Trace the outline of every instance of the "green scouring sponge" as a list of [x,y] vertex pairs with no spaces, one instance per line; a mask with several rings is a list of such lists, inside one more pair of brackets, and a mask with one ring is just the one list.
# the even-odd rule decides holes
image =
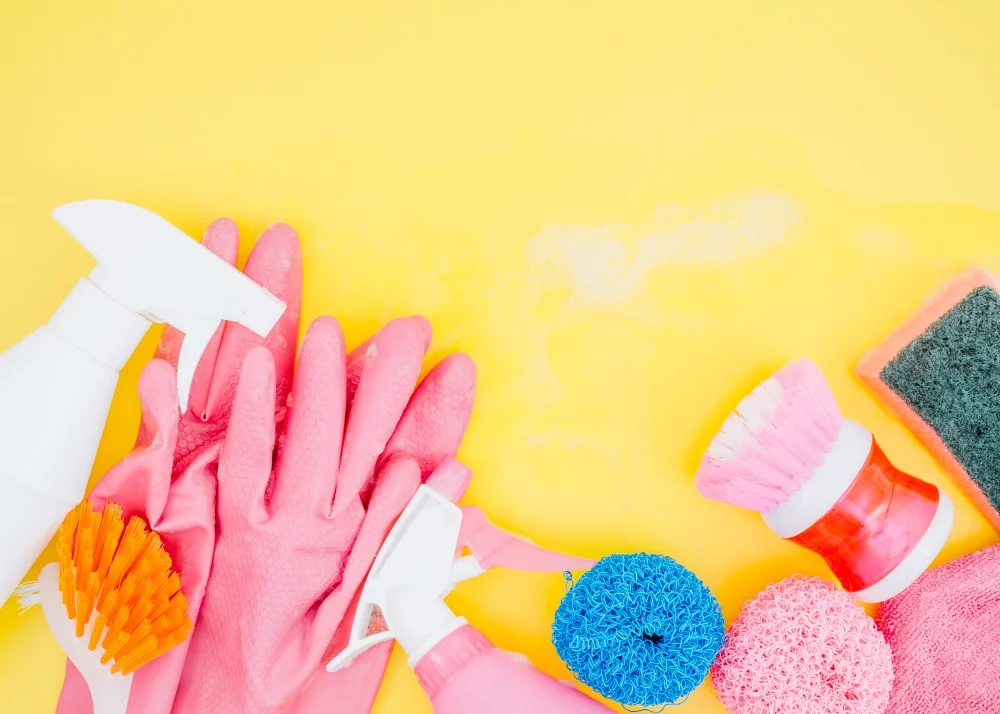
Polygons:
[[856,370],[862,380],[891,407],[943,464],[958,485],[1000,533],[1000,289],[990,274],[978,268],[964,274],[861,362]]

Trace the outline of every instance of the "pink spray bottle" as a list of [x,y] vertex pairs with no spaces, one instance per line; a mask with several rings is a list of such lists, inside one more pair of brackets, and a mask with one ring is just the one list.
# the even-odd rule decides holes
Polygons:
[[[606,714],[612,710],[578,690],[573,683],[559,681],[535,669],[523,656],[499,650],[480,632],[450,610],[443,600],[456,584],[498,566],[538,572],[559,572],[591,568],[595,562],[550,552],[491,525],[479,508],[461,508],[427,485],[420,487],[386,540],[373,565],[361,595],[347,648],[328,664],[328,671],[343,669],[369,647],[393,638],[402,646],[437,714],[464,714],[472,710],[480,714]],[[376,609],[380,611],[387,629],[372,633],[369,627]],[[472,555],[457,555],[466,547]]]

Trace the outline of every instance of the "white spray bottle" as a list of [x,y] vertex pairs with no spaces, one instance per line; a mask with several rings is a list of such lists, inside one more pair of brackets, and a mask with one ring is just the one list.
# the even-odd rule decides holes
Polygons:
[[177,369],[179,399],[184,412],[196,365],[222,320],[236,321],[262,336],[268,333],[286,309],[282,302],[161,217],[137,206],[116,201],[90,200],[57,207],[52,216],[98,260],[90,275],[81,279],[49,321],[0,356],[0,601],[9,595],[54,534],[66,513],[82,500],[122,368],[153,322],[167,322],[185,334]]
[[[495,565],[537,572],[558,572],[591,568],[595,562],[548,551],[491,525],[479,508],[460,508],[430,486],[421,486],[388,536],[373,565],[361,595],[347,648],[327,665],[328,672],[344,668],[369,647],[394,638],[403,648],[437,714],[463,714],[474,711],[480,714],[607,714],[612,710],[578,690],[572,683],[558,681],[534,668],[524,657],[500,650],[463,618],[455,615],[443,601],[458,582],[477,576]],[[387,630],[374,633],[369,632],[376,608],[381,612]],[[472,555],[457,555],[466,547]]]

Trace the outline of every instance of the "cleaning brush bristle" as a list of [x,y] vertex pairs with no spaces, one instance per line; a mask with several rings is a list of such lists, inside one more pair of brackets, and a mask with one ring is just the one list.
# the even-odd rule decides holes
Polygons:
[[67,515],[57,535],[58,576],[59,588],[68,618],[76,624],[76,638],[84,637],[89,624],[88,648],[92,651],[102,648],[101,663],[108,664],[113,660],[111,672],[126,675],[184,641],[192,627],[178,574],[172,569],[172,561],[158,536],[141,517],[132,516],[126,526],[120,506],[109,502],[100,513],[93,511],[89,502],[85,501]]
[[710,445],[696,476],[695,485],[704,496],[756,511],[766,511],[787,500],[789,492],[798,490],[802,481],[809,479],[837,438],[842,419],[837,403],[819,368],[809,360],[799,360],[788,365],[766,380],[741,401]]

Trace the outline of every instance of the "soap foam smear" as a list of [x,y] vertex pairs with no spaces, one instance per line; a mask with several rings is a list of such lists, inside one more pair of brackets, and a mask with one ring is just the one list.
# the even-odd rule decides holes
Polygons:
[[710,445],[695,478],[695,485],[704,496],[752,510],[767,511],[787,500],[790,493],[799,489],[802,481],[809,479],[831,449],[838,436],[842,418],[834,397],[819,368],[809,360],[800,360],[786,366],[760,385],[741,401]]
[[700,209],[671,205],[660,205],[648,220],[636,223],[617,223],[601,226],[576,224],[547,226],[528,243],[528,262],[543,283],[571,288],[569,308],[612,308],[631,297],[653,269],[674,265],[700,265],[730,262],[765,252],[785,241],[791,228],[802,220],[792,199],[763,190],[716,201]]
[[532,407],[548,405],[564,397],[562,388],[549,357],[549,340],[554,330],[584,321],[596,313],[610,312],[653,327],[666,323],[695,325],[698,330],[722,329],[712,317],[694,312],[685,314],[665,310],[660,301],[643,299],[643,285],[658,272],[674,267],[724,264],[770,253],[793,239],[795,229],[804,222],[800,207],[789,196],[761,190],[732,195],[702,206],[660,205],[647,220],[600,225],[556,224],[543,227],[526,245],[524,263],[515,270],[501,274],[487,292],[491,307],[491,325],[502,348],[516,350],[520,368],[512,386]]

